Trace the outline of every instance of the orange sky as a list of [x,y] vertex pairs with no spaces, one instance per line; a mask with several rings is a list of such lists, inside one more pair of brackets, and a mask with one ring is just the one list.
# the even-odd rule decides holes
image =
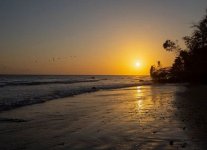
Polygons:
[[[0,74],[79,74],[130,75],[144,75],[149,74],[149,68],[159,60],[165,66],[169,66],[173,62],[174,54],[165,52],[161,44],[167,39],[176,39],[181,40],[182,37],[190,33],[190,27],[192,23],[198,21],[204,13],[207,2],[202,0],[195,1],[191,0],[182,2],[177,0],[170,2],[160,0],[156,1],[137,1],[131,0],[125,1],[121,0],[101,1],[87,0],[83,1],[79,0],[64,1],[49,1],[45,0],[44,2],[38,1],[19,1],[1,2],[0,9],[0,14],[2,14],[2,24],[0,24],[0,30],[1,34],[0,41]],[[138,68],[134,65],[138,61],[142,64]]]

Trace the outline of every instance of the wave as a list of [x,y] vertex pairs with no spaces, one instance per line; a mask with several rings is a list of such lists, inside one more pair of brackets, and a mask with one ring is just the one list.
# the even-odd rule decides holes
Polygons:
[[[97,82],[101,80],[93,79],[84,80],[86,79],[83,80],[76,80],[60,81],[37,81],[29,82],[25,81],[15,82],[2,82],[0,83],[0,87],[13,86],[26,86],[41,85],[56,84],[72,84],[76,83],[89,82]],[[103,78],[102,80],[104,80]]]
[[[84,87],[69,88],[63,87],[55,90],[51,92],[47,92],[43,94],[37,95],[36,92],[31,96],[26,95],[25,97],[17,97],[13,96],[5,98],[4,97],[4,101],[1,101],[0,104],[0,111],[8,110],[23,106],[35,104],[44,102],[55,99],[61,98],[68,97],[81,94],[93,92],[101,90],[113,89],[131,87],[135,86],[150,85],[151,83],[150,81],[146,81],[144,82],[136,83],[120,84],[116,84],[100,85],[92,86],[94,85],[82,86]],[[94,80],[91,82],[96,82],[96,80],[94,81]]]

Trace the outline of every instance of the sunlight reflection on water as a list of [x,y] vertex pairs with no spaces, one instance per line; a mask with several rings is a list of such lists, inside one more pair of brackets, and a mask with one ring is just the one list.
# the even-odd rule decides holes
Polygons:
[[[96,93],[84,94],[76,97],[68,98],[57,101],[53,101],[39,105],[35,105],[17,110],[10,114],[12,116],[31,120],[22,125],[24,128],[17,126],[11,135],[17,135],[16,131],[20,131],[23,129],[27,132],[34,135],[31,140],[24,137],[26,142],[32,142],[31,146],[35,146],[37,144],[32,140],[37,139],[46,142],[58,143],[60,141],[64,141],[63,149],[84,149],[88,148],[93,149],[170,149],[176,149],[186,142],[187,137],[184,130],[181,128],[184,124],[174,117],[175,109],[172,104],[174,100],[173,95],[175,92],[177,87],[173,86],[139,86],[137,87],[104,91],[100,91]],[[6,128],[12,130],[14,128],[13,124],[7,125],[1,124],[0,129],[3,130]],[[169,144],[169,140],[175,141],[173,146]],[[40,130],[41,129],[41,134],[33,134]],[[45,134],[49,137],[47,139],[43,139]],[[10,113],[5,113],[8,118]],[[34,127],[28,129],[28,125]],[[189,149],[191,143],[188,141]],[[49,144],[45,147],[51,148]],[[10,140],[8,137],[5,141]],[[44,130],[46,126],[48,130]],[[40,111],[40,114],[35,113]],[[1,134],[1,139],[4,139]],[[25,114],[30,114],[29,116]]]

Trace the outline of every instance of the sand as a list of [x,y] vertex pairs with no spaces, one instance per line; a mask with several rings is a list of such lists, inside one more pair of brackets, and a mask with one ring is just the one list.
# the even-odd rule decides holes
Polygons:
[[[6,150],[19,149],[34,149],[43,150],[48,149],[52,150],[67,149],[119,149],[136,149],[140,150],[153,149],[204,149],[205,145],[205,135],[199,136],[204,128],[197,128],[193,125],[191,116],[193,113],[191,109],[186,109],[188,103],[187,99],[193,98],[189,93],[186,86],[170,85],[152,85],[150,86],[142,86],[111,90],[106,90],[50,101],[44,103],[32,105],[0,113],[0,149]],[[199,124],[205,126],[205,121]]]

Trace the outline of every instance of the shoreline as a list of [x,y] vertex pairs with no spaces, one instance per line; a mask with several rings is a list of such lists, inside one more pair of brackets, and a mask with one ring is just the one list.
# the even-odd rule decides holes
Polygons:
[[[1,130],[0,138],[3,139],[0,144],[0,148],[5,150],[14,148],[19,149],[103,149],[184,149],[182,148],[191,149],[199,148],[198,147],[195,136],[192,140],[190,134],[190,128],[186,126],[186,122],[183,122],[177,112],[180,111],[175,104],[180,98],[177,94],[177,92],[185,93],[186,87],[175,85],[166,85],[160,86],[149,85],[147,86],[142,86],[109,90],[103,90],[91,93],[84,94],[39,104],[24,107],[0,113],[0,118],[5,119],[0,121],[0,132]],[[183,130],[184,126],[187,129]],[[177,103],[178,106],[182,105]]]
[[96,86],[98,87],[92,86],[94,87],[89,87],[81,91],[76,91],[67,93],[62,95],[62,94],[51,96],[44,97],[37,99],[31,100],[27,100],[16,102],[12,104],[0,104],[0,113],[2,112],[11,110],[26,106],[33,105],[41,103],[44,103],[48,101],[55,100],[63,98],[71,97],[88,93],[96,92],[102,90],[106,90],[119,89],[131,87],[142,86],[152,85],[152,83],[151,82],[148,82],[144,83],[137,83],[122,85],[115,85],[102,87]]

